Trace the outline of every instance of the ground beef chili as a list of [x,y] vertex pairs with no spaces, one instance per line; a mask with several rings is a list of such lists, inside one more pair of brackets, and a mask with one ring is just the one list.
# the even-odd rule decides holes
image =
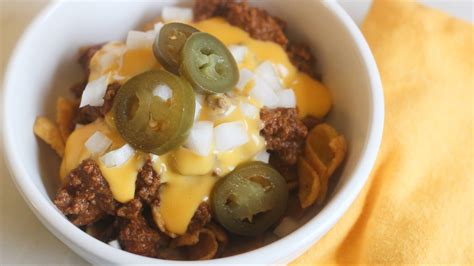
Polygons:
[[[118,83],[113,83],[108,85],[108,87],[104,96],[104,105],[99,107],[91,106],[85,106],[80,108],[76,115],[75,122],[81,124],[88,124],[94,121],[100,117],[104,117],[106,113],[110,111],[113,105],[113,100],[117,92],[121,85]],[[85,74],[85,78],[84,80],[73,85],[70,90],[76,98],[81,98],[83,92],[87,84],[89,74],[91,73],[89,68],[91,59],[95,54],[98,51],[103,47],[103,44],[100,44],[87,47],[80,50],[79,55],[78,62],[82,67]]]
[[125,250],[132,253],[145,256],[152,257],[157,257],[158,253],[157,251],[160,245],[161,236],[158,230],[150,227],[147,223],[144,217],[140,214],[135,218],[128,220],[124,221],[119,234],[118,239],[121,247]]
[[308,132],[316,126],[322,123],[323,123],[323,119],[315,117],[316,116],[306,115],[302,120],[303,124],[308,128]]
[[78,62],[81,66],[84,72],[85,76],[85,78],[81,81],[75,84],[71,87],[70,86],[70,90],[76,98],[81,98],[83,92],[86,86],[88,81],[88,77],[90,73],[90,67],[89,69],[91,59],[95,54],[98,51],[103,47],[103,44],[97,44],[99,45],[95,45],[82,48],[79,51]]
[[89,68],[90,62],[95,53],[100,50],[103,46],[105,44],[96,44],[98,45],[94,45],[82,48],[79,52],[79,56],[78,61],[79,63],[82,67],[87,77],[89,76],[90,70]]
[[78,226],[87,225],[97,221],[107,215],[115,215],[115,211],[117,204],[114,200],[111,191],[98,166],[93,160],[88,159],[84,161],[68,175],[66,183],[62,186],[55,197],[54,202],[59,209],[65,214],[72,223]]
[[198,207],[195,213],[192,218],[187,230],[189,232],[193,232],[199,230],[207,225],[211,220],[211,212],[209,204],[206,202],[202,202]]
[[228,8],[228,4],[229,4],[233,1],[227,0],[196,0],[194,6],[193,10],[194,16],[194,20],[197,21],[205,20],[206,19],[215,16],[224,16],[227,12]]
[[292,180],[296,180],[298,176],[297,175],[297,168],[296,164],[289,164],[282,160],[282,159],[279,155],[275,153],[271,153],[270,156],[269,160],[269,164],[274,168],[288,181]]
[[275,109],[261,109],[260,117],[265,127],[261,130],[261,134],[265,139],[267,143],[267,148],[275,154],[280,157],[282,162],[288,165],[295,165],[300,154],[306,137],[308,133],[307,127],[298,119],[296,108],[279,108]]
[[147,160],[145,164],[142,168],[137,177],[136,184],[136,188],[135,197],[137,197],[143,201],[151,206],[159,204],[159,197],[160,177],[154,169],[152,165],[152,160]]
[[293,65],[295,65],[298,69],[298,70],[308,74],[312,77],[319,80],[320,78],[316,72],[315,59],[308,45],[297,43],[289,42],[286,48],[286,51]]
[[107,243],[113,240],[117,239],[120,230],[119,219],[115,216],[110,215],[94,223],[89,225],[84,229],[88,234],[94,237],[103,242]]
[[270,15],[264,10],[258,8],[250,7],[246,1],[239,2],[241,3],[232,2],[227,5],[228,9],[226,13],[226,20],[231,24],[240,27],[250,34],[254,38],[265,41],[272,41],[284,47],[288,44],[288,39],[285,34],[286,22]]
[[141,214],[143,205],[141,201],[138,199],[134,199],[122,205],[121,207],[117,209],[117,216],[131,220],[133,219],[137,219]]
[[168,237],[159,231],[159,229],[151,225],[154,222],[148,222],[145,217],[147,206],[159,205],[159,195],[158,191],[160,186],[160,181],[159,176],[153,168],[151,160],[147,160],[137,176],[135,195],[134,199],[124,204],[117,210],[117,214],[121,219],[121,223],[118,239],[121,246],[124,250],[140,255],[152,257],[159,257],[160,249],[169,242]]
[[241,28],[250,34],[250,36],[256,39],[266,41],[272,41],[284,47],[291,61],[299,70],[308,74],[314,78],[319,79],[315,69],[315,59],[308,46],[304,44],[300,44],[289,41],[285,33],[286,26],[286,22],[276,17],[269,14],[264,10],[250,6],[246,0],[238,2],[234,0],[196,0],[194,7],[194,20],[199,21],[207,19],[211,17],[219,16],[223,17],[231,24]]
[[194,20],[199,21],[216,16],[222,16],[231,24],[241,28],[250,34],[254,38],[266,41],[272,41],[285,47],[288,42],[288,40],[284,32],[286,25],[284,21],[270,15],[265,11],[258,8],[250,7],[246,1],[237,2],[230,0],[200,0],[195,1],[194,12]]
[[104,102],[103,106],[89,106],[89,105],[79,108],[76,117],[76,123],[83,124],[88,124],[92,122],[101,117],[103,117],[112,109],[113,105],[113,101],[117,92],[121,86],[119,83],[113,83],[108,85],[106,92],[104,96]]

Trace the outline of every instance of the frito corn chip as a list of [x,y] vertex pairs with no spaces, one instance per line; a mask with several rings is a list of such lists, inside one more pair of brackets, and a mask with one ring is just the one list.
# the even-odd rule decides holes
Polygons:
[[302,208],[306,208],[312,205],[316,200],[320,191],[321,186],[320,183],[320,178],[316,171],[309,165],[305,158],[300,158],[298,162],[298,172],[299,192],[298,194],[300,202]]
[[347,152],[347,143],[345,137],[341,135],[331,140],[332,141],[328,144],[333,152],[334,156],[332,160],[328,166],[328,176],[331,176],[342,162]]
[[316,153],[318,157],[326,167],[329,165],[334,156],[333,152],[329,145],[330,141],[335,138],[339,136],[336,130],[327,124],[320,124],[312,129],[309,133],[307,138],[306,145],[310,145]]
[[[203,240],[201,234],[209,234],[210,231],[217,242],[217,251],[212,258],[217,254],[221,254],[225,248],[228,242],[228,237],[224,230],[216,224],[211,223],[206,226],[208,227],[202,229],[187,233],[172,240],[169,248],[187,247],[188,250],[192,250],[193,256],[197,256],[206,257],[211,256],[211,253],[214,253],[213,248],[213,241],[211,241],[211,244],[207,243],[203,243],[199,244],[200,241],[209,241],[205,235]],[[201,248],[204,250],[197,250]],[[203,245],[206,248],[202,248]]]
[[201,229],[199,233],[199,240],[197,244],[192,246],[188,246],[188,253],[189,259],[194,260],[206,260],[214,258],[217,252],[218,248],[218,243],[216,238],[214,234],[211,230],[207,229]]
[[38,117],[35,122],[34,127],[34,133],[41,139],[52,147],[61,158],[64,153],[65,145],[63,140],[59,129],[57,125],[52,122],[52,121],[45,117]]
[[304,156],[307,161],[313,169],[317,172],[319,176],[323,176],[327,174],[327,167],[320,159],[314,150],[314,148],[307,142],[304,148]]
[[197,231],[190,232],[173,239],[170,245],[171,247],[175,247],[190,246],[197,244],[199,241],[199,236],[200,232],[199,230],[195,230]]
[[160,230],[162,232],[173,238],[177,237],[177,235],[166,230],[165,223],[163,218],[161,214],[159,206],[153,205],[151,209],[152,217],[155,223],[155,224]]
[[347,145],[344,136],[338,136],[330,141],[329,146],[332,151],[334,156],[327,167],[327,174],[321,177],[321,183],[322,187],[320,195],[318,199],[318,204],[321,204],[324,200],[327,194],[329,178],[334,172],[337,168],[342,162],[344,158],[347,151]]
[[214,223],[211,223],[207,225],[208,229],[212,231],[214,234],[216,238],[219,243],[223,243],[227,244],[228,242],[228,237],[225,231],[218,225]]
[[70,100],[66,99],[60,96],[57,101],[56,110],[56,121],[63,140],[65,143],[74,128],[74,118],[76,111],[78,107],[78,104]]
[[215,257],[221,257],[222,255],[225,251],[229,242],[228,236],[223,228],[217,224],[211,222],[211,223],[207,225],[207,228],[213,232],[218,242],[218,249]]
[[321,187],[320,192],[318,196],[317,202],[318,204],[322,204],[327,194],[329,181],[329,176],[327,175],[325,175],[320,177],[320,183]]
[[304,154],[310,166],[319,174],[320,180],[320,190],[318,198],[318,203],[321,204],[324,200],[327,194],[329,178],[334,172],[343,160],[347,151],[347,144],[345,138],[341,135],[332,127],[327,124],[320,124],[311,130],[306,141],[305,150]]

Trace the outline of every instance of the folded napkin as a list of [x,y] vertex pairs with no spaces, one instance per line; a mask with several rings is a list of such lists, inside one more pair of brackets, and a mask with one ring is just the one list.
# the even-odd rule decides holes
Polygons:
[[474,29],[473,25],[453,18],[441,12],[422,6],[416,2],[404,0],[393,1],[375,0],[368,16],[362,26],[362,30],[376,59],[383,83],[385,99],[385,125],[382,143],[377,161],[367,184],[349,210],[331,231],[293,264],[331,263],[338,264],[361,264],[450,263],[474,263],[474,194],[473,149]]

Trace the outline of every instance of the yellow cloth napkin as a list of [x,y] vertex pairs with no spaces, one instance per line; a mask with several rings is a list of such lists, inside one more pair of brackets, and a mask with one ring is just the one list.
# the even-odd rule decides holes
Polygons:
[[373,5],[362,27],[363,32],[373,52],[381,74],[385,98],[385,125],[382,143],[376,164],[364,189],[349,210],[331,231],[318,243],[293,263],[298,264],[309,264],[324,263],[347,264],[351,263],[364,264],[387,263],[394,264],[417,263],[474,263],[474,198],[473,147],[474,28],[471,24],[452,18],[441,12],[427,8],[412,1],[399,1],[376,0]]

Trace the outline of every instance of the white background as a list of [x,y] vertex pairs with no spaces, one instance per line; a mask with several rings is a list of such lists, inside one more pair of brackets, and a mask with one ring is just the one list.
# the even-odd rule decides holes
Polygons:
[[[0,264],[4,265],[19,264],[85,264],[87,263],[71,251],[44,228],[29,209],[19,194],[11,181],[4,162],[2,153],[0,153]],[[23,30],[38,12],[47,4],[48,0],[30,0],[26,1],[0,0],[0,83],[1,85],[8,58],[10,53]],[[453,15],[472,23],[474,19],[474,3],[469,0],[423,0],[421,1],[433,7],[441,9]],[[359,23],[363,20],[370,6],[370,0],[338,0],[355,21]],[[0,137],[4,129],[0,128]],[[3,90],[0,87],[0,98]],[[310,0],[297,0],[301,2]]]

